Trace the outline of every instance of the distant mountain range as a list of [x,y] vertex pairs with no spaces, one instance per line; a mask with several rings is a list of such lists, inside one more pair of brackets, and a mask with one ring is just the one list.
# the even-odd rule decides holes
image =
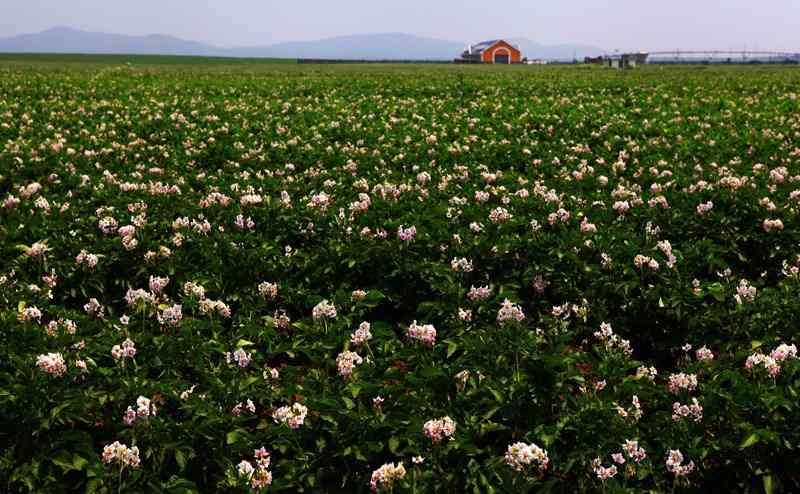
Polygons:
[[[57,27],[39,33],[25,34],[0,39],[0,52],[13,53],[75,53],[98,54],[141,54],[276,58],[362,59],[367,60],[453,60],[464,50],[466,43],[435,39],[400,33],[391,33],[343,36],[318,40],[289,42],[262,46],[223,48],[199,42],[185,40],[165,35],[136,36],[82,31],[65,27]],[[573,44],[547,46],[522,38],[510,38],[510,42],[519,46],[525,56],[531,59],[566,60],[602,54],[604,50],[593,46]],[[475,43],[481,40],[470,40]]]

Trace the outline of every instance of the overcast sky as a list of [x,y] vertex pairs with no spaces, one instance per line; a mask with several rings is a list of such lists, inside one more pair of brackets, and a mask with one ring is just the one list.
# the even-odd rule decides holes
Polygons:
[[592,44],[606,50],[710,49],[776,49],[800,51],[800,0],[671,0],[658,2],[641,0],[287,0],[0,0],[0,37],[39,31],[56,26],[125,34],[167,34],[226,47],[315,39],[340,35],[399,32],[465,42],[497,37],[525,37],[545,44],[572,43]]

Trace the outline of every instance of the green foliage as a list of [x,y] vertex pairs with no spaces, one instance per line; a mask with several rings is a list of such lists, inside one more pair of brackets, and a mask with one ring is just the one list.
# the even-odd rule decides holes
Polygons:
[[[271,490],[286,492],[368,492],[372,473],[384,464],[402,462],[406,472],[393,492],[797,492],[800,461],[800,366],[786,345],[797,344],[800,144],[800,72],[786,67],[710,68],[646,67],[631,73],[557,67],[265,66],[249,64],[105,65],[100,62],[15,61],[0,66],[0,383],[0,492],[247,492],[238,465],[263,445],[270,454]],[[547,451],[548,467],[514,470],[506,461],[507,448],[518,441]],[[140,466],[102,460],[104,448],[116,441],[138,449]],[[426,422],[445,417],[455,421],[455,433],[435,443],[424,432]],[[648,456],[639,462],[612,463],[626,440],[636,440]],[[675,449],[695,468],[684,477],[667,470],[666,458]],[[275,418],[297,403],[308,411],[295,429]],[[526,317],[500,323],[498,313],[506,300]],[[409,337],[428,324],[437,331],[433,346]],[[123,419],[141,396],[151,401],[130,426]],[[670,389],[671,375],[695,375],[698,385]],[[371,339],[361,345],[350,339],[362,321],[370,324]],[[592,468],[595,458],[618,473],[602,482]],[[336,308],[336,317],[313,317],[324,299]],[[127,338],[136,346],[135,356],[119,357]],[[413,240],[399,240],[399,227],[417,229]],[[154,288],[152,276],[170,279],[160,292]],[[476,298],[473,288],[488,287],[488,295]]]

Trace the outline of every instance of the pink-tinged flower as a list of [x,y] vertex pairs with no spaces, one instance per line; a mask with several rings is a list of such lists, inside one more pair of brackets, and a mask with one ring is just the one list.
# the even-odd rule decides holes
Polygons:
[[254,222],[251,217],[243,218],[245,217],[240,214],[236,216],[234,224],[238,229],[243,230],[252,230],[256,226]]
[[613,461],[618,464],[621,465],[625,464],[626,461],[624,455],[621,453],[613,453],[611,456]]
[[258,285],[259,294],[269,300],[274,300],[278,295],[278,288],[277,284],[268,282],[263,282]]
[[85,312],[90,315],[96,317],[101,318],[103,317],[104,309],[103,307],[96,298],[90,298],[89,302],[83,306]]
[[782,343],[777,347],[770,353],[770,357],[777,362],[781,362],[790,358],[794,359],[797,358],[797,348],[795,344],[789,345]]
[[520,322],[526,318],[520,306],[513,303],[507,299],[505,299],[502,304],[498,312],[496,319],[498,323],[503,324],[507,321],[513,320]]
[[370,481],[370,486],[373,493],[378,492],[379,489],[391,489],[394,483],[404,478],[406,474],[406,471],[402,463],[388,463],[383,465],[372,473]]
[[580,227],[580,229],[582,233],[593,234],[597,232],[597,228],[595,224],[588,222],[588,218],[584,217],[581,222]]
[[251,414],[255,414],[256,410],[255,403],[250,399],[248,399],[244,402],[240,402],[232,408],[232,414],[237,417],[242,415],[246,411]]
[[703,414],[703,409],[696,398],[692,398],[692,405],[684,405],[678,402],[673,402],[673,413],[672,417],[673,421],[679,421],[682,419],[689,418],[696,422],[701,422]]
[[135,469],[139,468],[140,465],[139,450],[136,446],[129,448],[124,444],[116,441],[112,444],[105,446],[102,456],[102,461],[106,464],[114,462],[121,468],[129,467]]
[[177,304],[163,310],[162,312],[157,315],[157,319],[160,324],[167,324],[173,326],[178,326],[182,319],[182,305]]
[[134,342],[130,339],[126,339],[121,345],[115,345],[112,347],[111,354],[114,359],[117,360],[125,358],[133,358],[136,354],[136,350]]
[[654,382],[657,375],[657,369],[654,367],[639,366],[637,369],[636,377],[640,379],[645,379],[651,382]]
[[470,310],[459,308],[458,311],[457,316],[459,320],[466,322],[468,322],[472,320],[472,311]]
[[202,299],[199,303],[200,311],[204,314],[210,314],[215,313],[224,318],[229,318],[231,315],[231,311],[229,306],[223,302],[218,300]]
[[483,300],[487,298],[491,295],[491,289],[488,285],[484,286],[476,287],[473,285],[468,292],[467,297],[470,301],[474,302],[479,300]]
[[684,460],[683,454],[678,450],[670,450],[667,456],[666,465],[667,470],[672,473],[677,477],[682,477],[688,475],[694,470],[695,466],[694,462],[692,461],[685,465],[682,464]]
[[128,238],[135,236],[136,232],[136,227],[132,225],[127,225],[119,228],[117,231],[118,234],[123,237],[130,237]]
[[713,209],[714,205],[712,201],[707,201],[709,202],[698,204],[696,211],[699,216],[703,216],[704,215]]
[[39,258],[45,256],[43,255],[51,249],[44,244],[45,243],[36,242],[26,249],[25,255],[30,258]]
[[133,408],[129,406],[123,415],[123,423],[127,426],[131,426],[135,423],[137,416],[136,412]]
[[4,199],[3,204],[3,208],[9,210],[11,209],[20,203],[19,199],[13,195],[9,195]]
[[703,346],[695,352],[697,360],[703,362],[711,362],[714,358],[714,353],[705,346]]
[[628,201],[618,201],[613,204],[612,209],[620,215],[624,214],[630,209],[630,205]]
[[528,444],[520,442],[509,445],[504,458],[505,463],[518,472],[522,472],[533,466],[539,471],[543,471],[548,468],[549,462],[547,451],[532,443]]
[[130,406],[126,410],[123,416],[123,420],[126,425],[130,426],[140,419],[145,419],[156,416],[157,410],[156,406],[152,402],[152,400],[143,396],[138,396],[136,403],[136,409]]
[[37,358],[36,364],[39,369],[51,375],[58,377],[64,375],[67,371],[67,367],[64,359],[61,353],[49,353],[40,355]]
[[755,366],[762,366],[767,372],[770,377],[775,378],[780,374],[781,368],[780,362],[789,359],[797,359],[797,347],[793,344],[791,345],[781,344],[768,355],[758,352],[749,356],[745,363],[745,368],[752,371]]
[[247,352],[241,348],[237,348],[233,353],[227,352],[226,355],[226,362],[230,364],[234,362],[241,368],[246,368],[250,363],[252,359],[251,354]]
[[259,490],[267,487],[272,484],[273,478],[272,474],[269,469],[271,462],[270,453],[263,447],[254,451],[254,457],[255,467],[251,462],[244,460],[237,465],[237,475],[248,482],[253,490]]
[[456,272],[461,272],[468,273],[473,271],[473,265],[471,261],[465,258],[456,258],[451,261],[451,268]]
[[370,323],[365,321],[361,323],[351,336],[351,344],[355,346],[359,346],[369,341],[372,337],[371,331],[371,327]]
[[764,219],[762,226],[765,232],[771,232],[775,230],[779,231],[784,229],[784,225],[780,219]]
[[23,322],[36,321],[37,323],[41,323],[41,319],[43,315],[40,309],[34,306],[26,307],[19,312],[17,316],[19,320]]
[[490,212],[488,219],[493,223],[504,223],[513,217],[508,211],[508,210],[502,207],[497,207]]
[[164,277],[150,276],[149,281],[149,285],[150,291],[154,294],[160,294],[163,290],[168,284],[170,280],[169,277]]
[[646,267],[654,271],[659,270],[660,266],[658,262],[654,259],[650,257],[639,254],[637,254],[634,258],[633,262],[636,267],[640,269]]
[[437,333],[433,325],[428,324],[426,325],[418,325],[416,320],[408,327],[408,334],[410,338],[419,341],[428,346],[432,347],[435,343]]
[[344,379],[348,379],[351,376],[355,366],[363,363],[363,359],[356,352],[346,351],[339,354],[336,359],[338,372]]
[[443,439],[450,438],[451,440],[456,428],[456,424],[448,415],[439,419],[433,419],[426,422],[423,427],[423,433],[435,443],[440,443]]
[[326,211],[330,203],[330,196],[324,192],[313,195],[307,205],[309,208],[318,210],[322,212]]
[[402,224],[398,229],[397,233],[398,237],[401,241],[407,242],[413,239],[417,232],[415,226],[411,226],[408,228],[404,228]]
[[690,392],[696,389],[698,382],[695,374],[676,373],[670,375],[668,379],[668,388],[670,392],[676,394],[683,390],[689,391]]
[[251,463],[245,460],[243,460],[238,464],[237,469],[239,475],[246,478],[248,481],[255,470]]
[[617,468],[614,464],[608,467],[604,467],[602,464],[602,460],[598,457],[592,461],[592,469],[598,479],[604,482],[609,479],[614,477],[618,472]]
[[755,298],[757,293],[757,289],[753,286],[746,280],[742,279],[739,283],[737,287],[737,293],[734,297],[738,305],[742,305],[744,303],[749,303],[753,302]]
[[366,291],[362,290],[354,290],[351,294],[351,301],[356,302],[362,300],[366,297],[367,293]]
[[126,303],[130,306],[135,305],[141,303],[145,305],[150,305],[155,303],[155,297],[152,293],[147,291],[143,289],[128,289],[126,293],[125,298]]
[[185,282],[183,288],[183,292],[185,296],[190,297],[196,298],[197,300],[201,300],[205,299],[205,289],[200,285],[194,282]]
[[610,324],[603,322],[600,326],[600,330],[593,333],[595,337],[603,344],[605,350],[611,352],[620,352],[624,355],[628,356],[632,354],[632,349],[629,340],[624,339],[615,334]]
[[628,455],[628,457],[637,463],[639,463],[646,458],[646,452],[643,448],[639,446],[638,442],[634,440],[626,440],[622,447],[624,452]]
[[327,300],[323,300],[315,306],[312,311],[313,320],[328,319],[334,319],[337,315],[336,307]]
[[277,409],[273,413],[273,419],[278,423],[284,424],[292,429],[296,429],[303,425],[308,411],[307,407],[299,403],[295,403],[290,406],[283,406]]

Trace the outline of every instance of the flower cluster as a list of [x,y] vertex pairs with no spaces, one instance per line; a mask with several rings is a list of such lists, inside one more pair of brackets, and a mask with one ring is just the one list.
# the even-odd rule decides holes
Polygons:
[[695,466],[694,462],[692,461],[684,465],[684,457],[680,450],[669,450],[666,461],[666,467],[668,471],[672,473],[677,477],[684,477],[690,474],[694,470]]
[[246,351],[242,348],[238,348],[233,352],[226,352],[225,356],[226,358],[226,362],[230,364],[235,362],[240,368],[244,368],[248,367],[252,359],[252,355]]
[[336,318],[337,312],[335,306],[327,300],[322,300],[313,308],[312,313],[314,320],[329,319]]
[[629,340],[624,339],[615,334],[610,324],[604,322],[600,324],[600,329],[594,333],[595,338],[599,340],[603,345],[606,351],[613,352],[617,351],[625,355],[632,355],[632,349]]
[[750,303],[754,301],[757,293],[757,289],[753,286],[746,280],[742,279],[739,283],[736,290],[736,294],[734,298],[739,305],[746,303]]
[[283,406],[275,410],[272,415],[274,420],[278,423],[286,424],[290,429],[296,429],[303,425],[308,411],[307,407],[299,403],[295,403],[290,406]]
[[676,373],[669,375],[668,382],[668,388],[671,393],[676,394],[683,390],[692,392],[691,391],[695,390],[698,384],[697,377],[695,374]]
[[169,325],[174,327],[179,325],[182,319],[182,305],[176,304],[166,308],[157,315],[157,319],[160,324],[164,324]]
[[753,354],[748,357],[745,363],[745,368],[751,371],[754,367],[761,366],[766,370],[770,377],[776,377],[780,374],[781,368],[780,362],[789,359],[797,359],[797,348],[795,344],[789,345],[783,343],[777,347],[768,355],[758,352]]
[[673,402],[673,410],[672,419],[676,422],[686,418],[689,418],[695,422],[701,422],[703,415],[703,409],[696,398],[692,398],[692,403],[689,405],[682,404],[678,402]]
[[337,356],[336,361],[338,372],[343,378],[348,379],[351,375],[356,365],[362,364],[363,360],[356,352],[346,351],[341,353]]
[[129,339],[125,339],[121,345],[114,345],[111,350],[112,357],[116,360],[127,358],[133,358],[136,354],[137,350],[136,350],[134,342]]
[[115,442],[105,446],[102,455],[102,462],[106,464],[115,463],[122,469],[128,467],[134,469],[138,469],[140,465],[139,449],[135,446],[129,448],[128,446],[115,440]]
[[419,341],[428,346],[433,346],[435,342],[437,333],[433,325],[429,324],[423,325],[418,325],[416,320],[408,327],[408,335],[411,339]]
[[259,294],[269,300],[274,300],[278,295],[278,288],[277,284],[269,282],[263,282],[258,285],[258,290]]
[[43,371],[54,376],[63,376],[67,371],[67,367],[64,359],[61,353],[50,353],[46,354],[38,355],[36,362],[37,367]]
[[239,476],[249,483],[250,487],[254,490],[262,489],[271,485],[273,478],[271,471],[269,469],[271,462],[271,457],[269,452],[263,447],[254,451],[254,459],[255,467],[251,462],[244,460],[237,465],[237,471]]
[[540,472],[548,469],[549,461],[547,451],[533,443],[529,444],[518,442],[513,444],[509,445],[504,457],[504,462],[518,472],[526,471],[532,464]]
[[383,465],[379,468],[373,471],[370,480],[371,492],[378,492],[379,489],[392,489],[394,483],[404,478],[406,474],[406,471],[402,463],[388,463]]
[[426,422],[423,427],[423,433],[435,443],[439,443],[446,438],[451,438],[455,432],[456,426],[455,422],[448,416],[446,416],[439,419],[433,419]]
[[363,321],[358,327],[352,334],[350,340],[352,345],[359,346],[369,341],[372,337],[371,330],[371,326],[369,322]]
[[526,318],[520,306],[512,303],[509,299],[504,299],[496,317],[497,323],[503,324],[510,320],[520,322]]
[[488,286],[484,286],[476,287],[473,285],[468,292],[467,298],[471,301],[483,300],[487,298],[491,295],[491,288]]
[[157,408],[152,402],[152,400],[143,396],[139,396],[136,401],[136,409],[130,406],[126,410],[123,417],[123,421],[126,425],[131,426],[138,420],[156,416]]
[[412,240],[416,235],[417,231],[414,225],[408,228],[404,228],[402,224],[398,229],[397,233],[398,237],[401,241],[408,242]]

